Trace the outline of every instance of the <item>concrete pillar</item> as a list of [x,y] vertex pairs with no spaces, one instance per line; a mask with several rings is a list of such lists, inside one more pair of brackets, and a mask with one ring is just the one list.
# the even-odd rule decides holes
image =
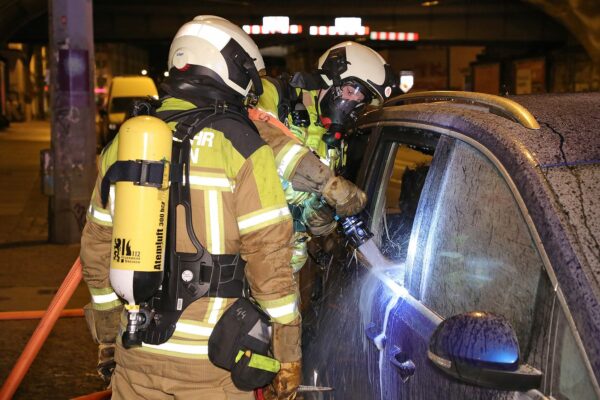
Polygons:
[[49,217],[49,240],[54,243],[78,243],[85,221],[85,217],[96,173],[95,162],[96,139],[95,135],[94,78],[94,60],[92,0],[50,0],[49,5],[50,48],[49,59],[50,63],[51,123],[51,150],[53,166],[53,193],[50,198]]

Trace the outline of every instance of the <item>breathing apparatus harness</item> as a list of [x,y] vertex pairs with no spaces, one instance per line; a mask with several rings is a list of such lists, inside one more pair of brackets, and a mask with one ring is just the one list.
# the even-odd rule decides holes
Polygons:
[[[233,106],[224,100],[216,100],[212,105],[174,113],[162,119],[166,122],[178,121],[174,135],[170,168],[169,211],[166,246],[165,271],[161,287],[149,300],[141,304],[137,321],[130,321],[135,327],[129,327],[123,336],[123,345],[127,348],[145,343],[157,345],[165,342],[172,336],[178,319],[185,309],[196,300],[204,296],[234,298],[246,297],[247,288],[244,272],[245,263],[239,255],[211,255],[198,239],[193,228],[189,178],[191,141],[195,134],[210,124],[223,118],[234,119],[246,125],[258,133],[254,125],[242,111],[242,107]],[[151,163],[139,161],[118,161],[110,167],[102,181],[101,195],[103,204],[107,203],[110,184],[119,181],[129,181],[148,186],[162,185],[164,170],[163,163]],[[185,223],[187,232],[191,242],[196,249],[195,253],[176,252],[177,210],[181,205],[185,210]],[[160,104],[160,100],[150,99],[135,105],[132,115],[155,115]]]

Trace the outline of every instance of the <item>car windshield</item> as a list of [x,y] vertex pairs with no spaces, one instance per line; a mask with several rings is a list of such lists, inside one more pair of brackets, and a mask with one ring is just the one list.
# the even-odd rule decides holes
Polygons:
[[147,97],[137,97],[118,97],[112,98],[109,111],[111,113],[126,113],[130,111],[133,105],[134,101],[143,100]]

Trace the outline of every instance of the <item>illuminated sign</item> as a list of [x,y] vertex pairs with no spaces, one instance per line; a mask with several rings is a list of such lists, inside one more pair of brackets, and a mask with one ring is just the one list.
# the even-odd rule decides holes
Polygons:
[[243,25],[242,29],[249,34],[302,34],[302,25],[289,25],[289,17],[283,16],[269,16],[267,17],[263,17],[263,21],[262,25]]
[[335,26],[310,26],[309,30],[310,36],[346,35],[353,36],[357,35],[360,36],[367,35],[370,30],[368,26],[362,26],[362,22],[361,18],[355,17],[342,17],[338,18],[335,18]]
[[401,41],[419,41],[419,34],[415,32],[392,32],[378,31],[374,31],[370,33],[370,39],[373,40]]

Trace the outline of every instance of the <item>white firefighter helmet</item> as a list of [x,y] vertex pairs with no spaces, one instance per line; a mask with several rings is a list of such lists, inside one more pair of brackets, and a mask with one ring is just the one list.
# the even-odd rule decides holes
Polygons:
[[221,17],[209,15],[200,15],[181,27],[176,34],[171,44],[168,60],[168,66],[170,71],[174,68],[180,72],[187,72],[191,76],[205,76],[225,85],[245,97],[254,83],[257,94],[262,92],[259,73],[266,68],[263,59],[256,44],[240,27]]
[[319,58],[318,68],[322,78],[328,86],[340,86],[348,82],[357,83],[365,87],[370,93],[370,103],[375,106],[380,105],[392,95],[394,86],[394,76],[390,67],[382,57],[371,48],[352,41],[346,41],[330,48]]

